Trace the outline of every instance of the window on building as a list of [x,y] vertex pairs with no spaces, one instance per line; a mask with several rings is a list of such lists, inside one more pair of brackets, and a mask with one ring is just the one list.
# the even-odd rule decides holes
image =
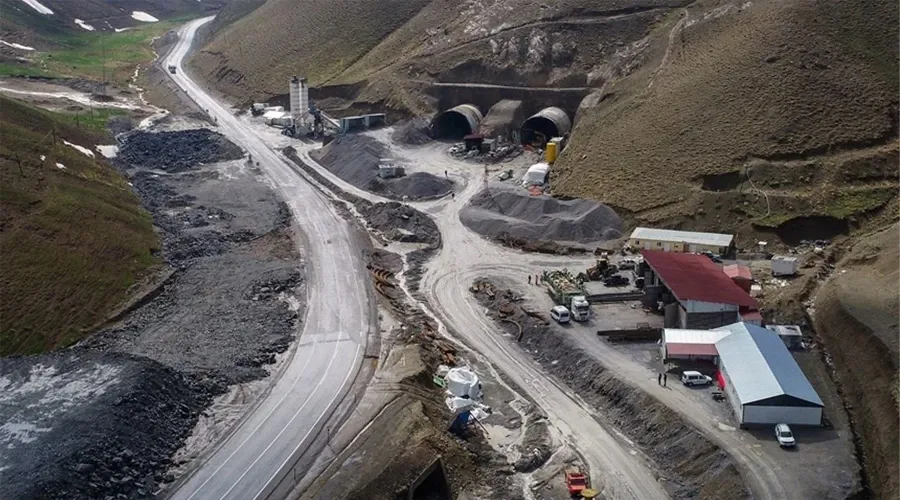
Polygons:
[[662,245],[662,243],[661,242],[657,242],[656,245],[657,247],[661,247]]
[[635,245],[640,245],[640,240],[635,240]]

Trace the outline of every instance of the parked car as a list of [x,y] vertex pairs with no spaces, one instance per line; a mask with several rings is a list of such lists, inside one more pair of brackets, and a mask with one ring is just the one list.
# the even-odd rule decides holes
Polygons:
[[778,442],[781,447],[786,448],[794,447],[796,445],[796,441],[792,432],[790,428],[787,424],[781,423],[775,426],[775,434]]
[[563,324],[569,323],[571,319],[571,315],[568,309],[564,306],[554,306],[550,312],[550,317],[558,323]]
[[706,256],[711,260],[716,263],[722,263],[722,260],[720,256],[712,253],[713,252],[707,251],[702,251],[701,254]]
[[697,371],[684,371],[681,377],[681,381],[685,386],[704,385],[708,385],[712,383],[712,378],[701,373]]
[[603,284],[608,287],[612,287],[625,286],[629,284],[629,278],[619,275],[613,275],[608,277],[603,280]]

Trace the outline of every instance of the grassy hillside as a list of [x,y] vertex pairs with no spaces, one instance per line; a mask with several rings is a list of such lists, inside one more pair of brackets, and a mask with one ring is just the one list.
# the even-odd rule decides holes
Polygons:
[[184,23],[189,18],[180,18],[175,20],[144,24],[122,32],[85,32],[61,33],[53,38],[53,48],[47,50],[24,53],[24,59],[0,61],[0,76],[36,76],[81,78],[125,84],[132,76],[137,65],[152,61],[155,57],[151,44],[152,39]]
[[[656,54],[640,70],[604,89],[602,103],[581,113],[570,144],[551,174],[555,194],[597,198],[620,208],[636,222],[710,229],[786,233],[798,228],[809,235],[845,232],[886,210],[896,217],[897,168],[897,2],[867,2],[835,1],[696,3],[656,29]],[[811,223],[807,216],[823,217]]]
[[159,247],[150,216],[142,208],[124,179],[105,161],[91,158],[62,141],[92,149],[96,144],[109,144],[113,139],[86,127],[77,129],[69,117],[40,110],[6,98],[0,98],[0,208],[0,283],[4,297],[0,304],[0,355],[35,353],[68,345],[77,340],[124,299],[129,288],[154,261],[153,252]]

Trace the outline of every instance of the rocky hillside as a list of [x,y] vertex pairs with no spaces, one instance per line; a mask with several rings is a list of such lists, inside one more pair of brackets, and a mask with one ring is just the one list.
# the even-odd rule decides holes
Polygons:
[[[498,0],[374,2],[370,0],[331,2],[272,0],[253,10],[257,2],[242,0],[231,10],[251,12],[236,22],[230,14],[192,63],[218,88],[239,102],[285,96],[287,78],[296,73],[310,77],[316,101],[337,113],[384,108],[396,115],[427,114],[460,102],[473,102],[485,109],[502,98],[523,99],[529,111],[554,103],[577,115],[569,146],[551,174],[555,194],[594,198],[616,207],[629,222],[737,232],[745,243],[767,233],[785,240],[827,238],[881,225],[896,218],[897,153],[897,3],[884,0],[864,3],[836,0],[822,2],[643,0],[564,1]],[[480,89],[466,84],[500,84],[516,89]]]
[[708,2],[701,0],[675,13],[648,38],[647,61],[634,73],[603,88],[582,109],[569,146],[552,174],[556,194],[595,197],[620,208],[623,215],[645,223],[746,233],[771,231],[791,244],[800,239],[828,238],[865,226],[896,218],[897,166],[897,3],[885,1],[869,2]]
[[890,228],[861,238],[838,264],[833,277],[822,287],[815,301],[814,321],[819,335],[829,348],[838,380],[860,436],[870,485],[877,498],[895,498],[899,495],[897,442],[900,438],[898,415],[900,408],[898,393],[898,318],[899,302],[898,247],[899,227],[895,224]]

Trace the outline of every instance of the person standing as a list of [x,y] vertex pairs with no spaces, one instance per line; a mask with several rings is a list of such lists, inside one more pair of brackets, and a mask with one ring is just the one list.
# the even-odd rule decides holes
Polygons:
[[528,283],[530,286],[532,279],[531,281],[531,276],[529,273],[528,278]]
[[663,373],[663,387],[666,387],[667,385],[667,374],[665,373]]
[[662,373],[658,373],[658,385],[662,385]]

